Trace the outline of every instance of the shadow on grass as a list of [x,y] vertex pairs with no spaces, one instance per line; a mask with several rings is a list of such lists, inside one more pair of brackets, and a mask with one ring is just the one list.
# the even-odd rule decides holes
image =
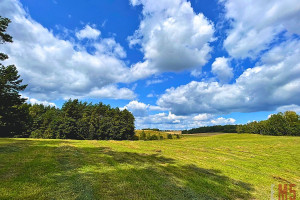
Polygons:
[[[0,190],[4,189],[10,185],[15,186],[15,190],[20,190],[15,193],[0,194],[0,199],[18,198],[27,199],[253,199],[250,193],[253,189],[252,186],[246,183],[234,180],[229,177],[222,175],[221,171],[201,168],[193,164],[185,165],[180,165],[174,159],[164,157],[159,154],[146,154],[130,152],[124,152],[114,151],[110,148],[106,147],[75,147],[68,141],[31,141],[31,146],[26,147],[32,149],[26,151],[32,159],[22,163],[21,161],[16,168],[20,172],[0,184]],[[9,173],[10,167],[8,162],[7,169],[0,173]],[[30,186],[35,186],[34,192],[27,188]],[[26,188],[28,191],[26,195],[20,196]]]

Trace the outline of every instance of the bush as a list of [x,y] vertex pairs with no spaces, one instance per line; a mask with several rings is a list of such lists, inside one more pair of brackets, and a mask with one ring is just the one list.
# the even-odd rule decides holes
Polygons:
[[149,138],[149,140],[158,140],[159,139],[157,135],[151,135]]
[[142,131],[142,132],[139,139],[142,140],[146,140],[146,135],[144,131]]
[[133,140],[139,140],[140,139],[139,136],[135,135],[134,135],[132,139]]
[[169,139],[173,139],[173,138],[172,134],[168,134],[167,137]]

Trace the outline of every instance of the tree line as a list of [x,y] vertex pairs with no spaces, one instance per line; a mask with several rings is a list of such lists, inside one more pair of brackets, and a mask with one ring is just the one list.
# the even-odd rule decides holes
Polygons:
[[[45,138],[78,139],[112,139],[117,140],[132,139],[134,135],[134,116],[126,109],[121,111],[119,108],[112,108],[108,105],[105,105],[101,103],[93,105],[85,102],[81,102],[76,99],[65,102],[61,109],[55,107],[40,105],[33,105],[25,103],[26,99],[21,97],[19,93],[24,90],[28,86],[22,84],[22,80],[18,74],[17,68],[13,65],[5,66],[0,62],[0,137],[22,137]],[[8,26],[11,21],[7,18],[0,17],[0,44],[9,43],[13,42],[12,38],[6,31]],[[0,61],[8,60],[8,55],[0,52]]]
[[281,112],[272,115],[266,120],[260,121],[258,122],[256,121],[242,125],[226,125],[208,126],[190,129],[191,130],[183,130],[181,134],[185,134],[206,133],[213,132],[236,133],[249,133],[266,135],[285,136],[283,135],[292,136],[300,136],[300,116],[296,112],[292,111],[287,111],[283,113]]
[[204,133],[215,132],[232,133],[237,133],[237,125],[217,125],[213,126],[207,126],[196,128],[195,128],[188,130],[184,130],[183,129],[182,134],[187,134]]
[[121,110],[118,108],[112,108],[108,105],[105,105],[101,103],[97,104],[93,104],[80,101],[76,99],[74,100],[70,100],[64,103],[61,109],[55,107],[40,105],[26,105],[28,114],[27,121],[24,123],[23,132],[18,131],[15,134],[20,137],[45,138],[56,139],[54,138],[64,139],[68,139],[109,140],[107,139],[121,140],[132,139],[134,135],[134,116],[127,110]]
[[287,111],[283,113],[281,112],[272,115],[266,120],[260,121],[258,122],[256,121],[242,125],[237,126],[237,132],[240,133],[250,133],[266,135],[285,136],[300,136],[300,117],[296,112],[292,111]]

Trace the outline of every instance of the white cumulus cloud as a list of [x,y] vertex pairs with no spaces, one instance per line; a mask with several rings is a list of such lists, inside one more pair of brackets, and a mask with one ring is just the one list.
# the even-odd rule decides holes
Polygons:
[[86,39],[94,39],[94,40],[98,38],[101,34],[101,31],[91,27],[90,25],[86,25],[85,28],[77,32],[76,31],[76,36],[79,40]]
[[193,120],[198,121],[204,121],[209,119],[213,117],[213,115],[205,113],[203,114],[199,114],[194,117],[193,116]]
[[130,102],[127,105],[120,109],[126,109],[132,112],[134,116],[140,117],[143,116],[147,116],[149,113],[149,111],[166,111],[166,109],[161,107],[148,104],[146,104],[135,100]]
[[149,105],[147,105],[143,103],[136,101],[132,101],[130,102],[123,108],[121,109],[126,109],[130,111],[135,115],[133,116],[143,116],[147,115],[148,111]]
[[33,105],[36,104],[41,104],[46,106],[57,107],[55,103],[50,102],[46,101],[41,101],[33,98],[25,97],[23,97],[27,99],[27,102]]
[[294,111],[299,114],[300,114],[300,107],[299,105],[291,104],[293,105],[288,105],[282,106],[278,108],[277,109],[278,112],[293,111]]
[[262,58],[255,67],[247,69],[236,81],[234,84],[226,84],[222,85],[216,82],[209,83],[192,81],[188,84],[173,88],[167,89],[165,93],[158,99],[157,104],[162,107],[168,108],[175,114],[208,113],[250,112],[274,110],[281,106],[290,105],[294,104],[299,106],[300,98],[300,50],[300,40],[294,39],[282,43],[264,54]]
[[[0,3],[0,12],[2,16],[10,18],[12,21],[8,28],[8,33],[13,36],[14,43],[0,45],[0,51],[8,54],[10,58],[5,64],[16,64],[21,77],[28,86],[24,93],[24,95],[37,99],[44,100],[62,99],[72,97],[89,97],[108,98],[113,98],[132,99],[135,95],[129,89],[123,88],[119,89],[116,84],[122,82],[129,82],[133,80],[130,70],[122,59],[127,56],[122,47],[112,38],[102,38],[98,41],[93,41],[91,45],[95,48],[95,52],[89,53],[84,46],[79,45],[71,41],[61,39],[46,28],[31,18],[29,14],[24,9],[18,0],[2,0]],[[76,34],[80,38],[86,37],[93,38],[100,36],[100,32],[87,25],[85,29]],[[91,31],[88,35],[87,31]]]
[[160,113],[152,115],[148,115],[137,117],[136,118],[136,126],[138,129],[145,128],[158,128],[164,130],[182,130],[201,127],[202,126],[221,125],[230,124],[234,124],[236,120],[232,118],[222,118],[224,117],[214,118],[212,115],[208,114],[204,115],[205,114],[184,116],[176,115],[170,112],[167,113],[163,112],[164,113]]
[[225,7],[226,15],[225,13],[226,18],[230,21],[232,28],[229,32],[227,37],[224,42],[224,46],[231,56],[238,58],[244,58],[249,57],[254,58],[263,50],[267,49],[277,36],[284,31],[286,31],[290,34],[296,34],[300,35],[300,4],[298,0],[258,0],[260,1],[252,0],[243,1],[239,0],[219,0]]
[[230,62],[227,58],[223,57],[219,57],[217,58],[216,58],[212,65],[212,73],[217,76],[217,77],[221,82],[222,83],[226,83],[230,81],[233,77],[233,69],[229,66],[229,62]]
[[236,120],[232,118],[226,118],[228,119],[222,117],[215,119],[211,120],[211,123],[215,125],[223,125],[234,124]]
[[210,57],[210,53],[212,49],[209,43],[214,40],[214,29],[213,25],[202,13],[196,14],[191,6],[191,3],[185,0],[164,0],[160,1],[152,0],[131,0],[132,6],[143,5],[143,18],[138,29],[133,36],[129,37],[130,46],[139,45],[141,46],[145,61],[134,67],[136,72],[136,73],[144,71],[147,67],[146,74],[150,74],[168,71],[178,71],[200,67],[206,64]]

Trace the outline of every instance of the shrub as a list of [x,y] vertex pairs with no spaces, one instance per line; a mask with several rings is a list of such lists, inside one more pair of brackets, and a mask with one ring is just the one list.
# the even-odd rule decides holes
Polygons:
[[140,139],[139,136],[135,135],[132,137],[132,140],[139,140]]
[[159,139],[157,135],[151,135],[149,139],[150,140],[158,140]]
[[140,136],[140,140],[146,140],[146,135],[144,131],[143,130]]

